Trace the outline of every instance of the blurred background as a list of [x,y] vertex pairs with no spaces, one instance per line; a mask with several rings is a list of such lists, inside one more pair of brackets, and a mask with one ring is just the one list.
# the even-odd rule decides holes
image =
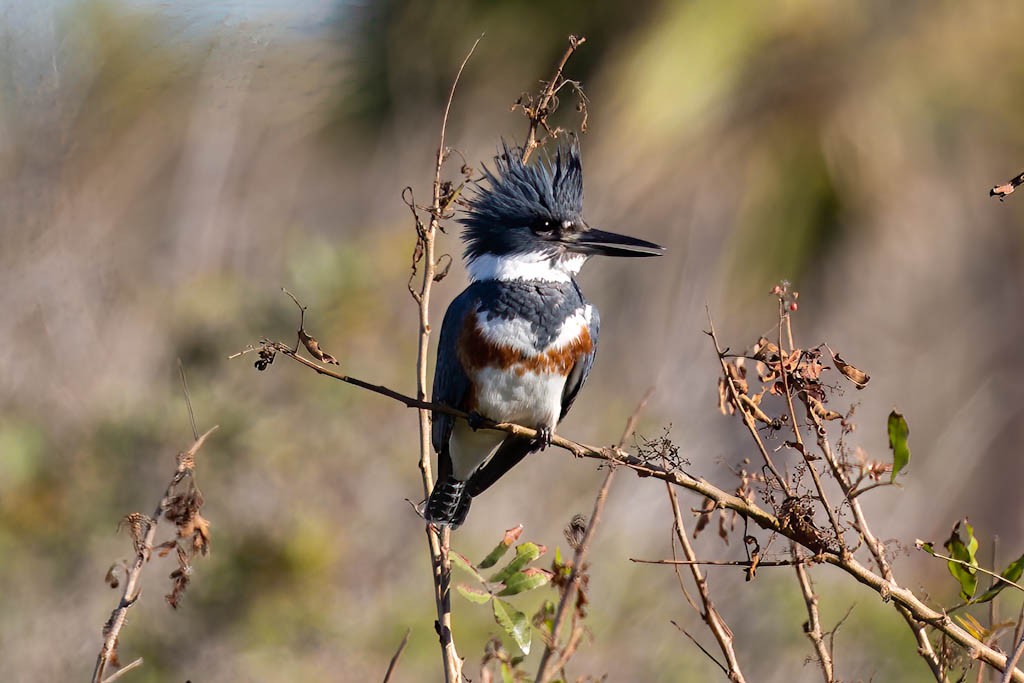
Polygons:
[[[1024,196],[995,202],[987,190],[1024,169],[1024,4],[1000,2],[564,2],[249,0],[4,0],[0,5],[0,658],[8,681],[83,680],[91,673],[105,621],[119,596],[102,582],[110,563],[130,555],[130,539],[114,529],[128,511],[151,512],[174,468],[174,454],[193,441],[175,359],[185,362],[199,428],[220,424],[198,460],[214,541],[177,613],[162,601],[172,563],[153,561],[121,639],[122,661],[146,658],[134,681],[380,680],[407,626],[413,630],[394,681],[441,680],[423,527],[405,500],[420,501],[416,414],[392,401],[324,379],[282,359],[263,374],[229,355],[264,336],[293,340],[298,311],[279,289],[285,285],[308,305],[307,328],[357,377],[413,393],[416,316],[406,289],[413,228],[399,194],[407,184],[427,198],[443,101],[458,64],[476,37],[487,33],[464,74],[448,128],[450,141],[475,168],[492,157],[501,136],[523,141],[526,122],[509,105],[549,75],[571,32],[589,38],[568,68],[590,96],[589,130],[582,139],[590,223],[665,243],[668,255],[656,260],[590,263],[580,281],[604,320],[596,371],[560,432],[584,442],[612,443],[644,390],[658,387],[639,432],[654,437],[667,427],[696,472],[729,488],[737,482],[728,467],[752,453],[738,421],[718,414],[715,355],[703,331],[709,304],[724,344],[740,350],[772,327],[777,310],[769,289],[783,277],[801,291],[797,343],[827,342],[874,378],[865,392],[847,392],[833,408],[859,400],[857,442],[871,458],[888,459],[884,419],[897,406],[910,422],[913,457],[903,489],[883,488],[864,498],[880,538],[893,540],[898,578],[938,603],[952,604],[957,588],[941,563],[913,554],[914,537],[942,541],[958,516],[971,516],[987,559],[996,533],[1001,566],[1024,550],[1019,490],[1022,476]],[[667,567],[630,564],[628,557],[667,558],[671,521],[662,486],[624,474],[617,478],[591,556],[592,642],[581,648],[570,671],[622,681],[705,681],[721,675],[668,621],[705,635]],[[478,501],[454,547],[477,560],[518,522],[529,540],[566,549],[561,529],[576,512],[588,512],[603,472],[551,450],[530,458]],[[791,571],[763,569],[752,584],[730,568],[710,571],[720,608],[733,629],[749,681],[818,680],[801,627],[806,615]],[[816,571],[826,629],[855,606],[837,640],[837,674],[844,680],[929,680],[895,611],[827,567]],[[494,625],[487,609],[455,598],[457,642],[471,678]],[[438,247],[458,262],[435,292],[434,321],[466,282],[454,223]],[[727,548],[711,531],[697,541],[704,557],[739,558],[738,535]],[[567,94],[557,122],[579,120]],[[532,613],[542,592],[517,602]]]

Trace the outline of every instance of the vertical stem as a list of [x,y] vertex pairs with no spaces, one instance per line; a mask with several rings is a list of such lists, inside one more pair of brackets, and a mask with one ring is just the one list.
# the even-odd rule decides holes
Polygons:
[[[478,37],[462,62],[450,90],[442,121],[435,166],[429,222],[419,237],[423,247],[424,263],[420,290],[415,297],[419,310],[419,328],[417,358],[417,400],[424,401],[427,395],[427,370],[430,333],[430,295],[436,272],[435,241],[441,217],[441,173],[447,151],[445,139],[447,123],[456,88],[465,67],[480,41]],[[436,627],[438,632],[446,683],[458,683],[462,677],[462,661],[458,654],[453,640],[450,587],[451,562],[449,557],[450,531],[446,526],[439,531],[427,523],[425,529],[431,558],[437,615]],[[428,497],[433,487],[431,460],[431,414],[428,409],[419,408],[420,446],[419,468],[421,472],[424,495]]]
[[824,642],[818,606],[818,597],[814,592],[810,576],[803,563],[799,561],[796,544],[791,542],[791,552],[795,562],[794,566],[805,602],[808,615],[808,621],[805,628],[805,632],[814,645],[822,671],[824,683],[833,683],[834,676],[832,656]]
[[719,613],[711,597],[706,578],[697,562],[697,556],[686,532],[679,504],[672,485],[666,482],[666,487],[675,520],[675,531],[687,560],[692,563],[688,566],[695,582],[703,608],[701,616],[715,638],[726,661],[728,679],[734,683],[746,683],[735,652],[733,633]]

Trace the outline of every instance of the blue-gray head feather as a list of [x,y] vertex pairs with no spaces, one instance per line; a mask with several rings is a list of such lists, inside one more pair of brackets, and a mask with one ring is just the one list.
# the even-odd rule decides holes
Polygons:
[[560,146],[553,156],[542,157],[532,165],[523,164],[521,150],[503,141],[501,153],[496,157],[496,173],[484,167],[486,187],[482,187],[469,199],[467,213],[459,220],[465,227],[462,238],[466,245],[464,255],[469,260],[486,253],[498,255],[524,253],[538,249],[537,235],[549,227],[560,226],[566,222],[582,224],[583,180],[579,146],[574,138],[568,145]]

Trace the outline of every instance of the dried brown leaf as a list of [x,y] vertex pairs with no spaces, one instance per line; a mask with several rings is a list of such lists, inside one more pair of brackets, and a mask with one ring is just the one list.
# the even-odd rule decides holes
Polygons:
[[829,349],[835,366],[837,370],[855,384],[858,390],[863,389],[870,380],[870,376],[859,369],[848,363],[837,353],[833,352]]
[[322,350],[317,340],[308,334],[304,329],[299,329],[299,338],[309,353],[316,359],[329,364],[340,365],[336,358]]
[[715,504],[713,500],[706,498],[703,502],[701,510],[692,510],[699,515],[698,516],[693,535],[695,539],[701,531],[705,528],[711,520],[712,514],[715,508]]

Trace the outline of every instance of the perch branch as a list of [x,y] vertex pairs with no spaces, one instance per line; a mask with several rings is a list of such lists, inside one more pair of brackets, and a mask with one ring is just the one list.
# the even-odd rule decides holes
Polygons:
[[[937,657],[925,631],[925,625],[932,626],[986,663],[1000,670],[1006,667],[1007,657],[974,637],[944,614],[929,607],[910,591],[896,584],[884,554],[884,548],[871,533],[857,500],[846,497],[855,515],[858,528],[883,574],[874,572],[863,565],[847,551],[840,554],[826,551],[817,554],[816,559],[841,569],[894,605],[911,626],[917,640],[919,651],[934,673],[940,671]],[[761,528],[800,542],[792,528],[783,525],[776,516],[755,504],[677,469],[664,467],[616,447],[599,447],[575,442],[556,434],[552,438],[551,445],[568,451],[577,457],[590,458],[631,469],[642,477],[652,477],[694,492],[714,502],[715,508],[732,510]],[[406,406],[446,414],[464,420],[469,418],[467,413],[407,396],[393,390],[334,372],[295,354],[289,347],[278,342],[265,342],[276,350],[322,374],[397,400]],[[537,430],[511,423],[485,423],[481,427],[531,439],[538,438]],[[831,468],[841,471],[827,440],[819,436],[818,443]],[[1024,672],[1013,669],[1011,681],[1024,683]],[[842,472],[840,481],[846,491],[850,481]],[[827,434],[823,428],[818,428],[818,435]],[[817,417],[811,412],[812,422]]]

